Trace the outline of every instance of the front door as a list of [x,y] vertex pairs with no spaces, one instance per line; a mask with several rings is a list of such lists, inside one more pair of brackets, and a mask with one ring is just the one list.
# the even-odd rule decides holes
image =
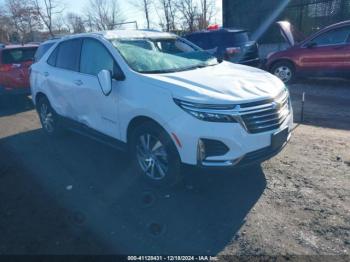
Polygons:
[[347,43],[348,38],[350,34],[350,27],[343,27],[328,31],[316,37],[306,44],[304,49],[301,53],[300,62],[302,68],[312,74],[325,76],[326,75],[338,75],[342,73],[347,66],[349,68],[350,64],[349,43]]
[[118,113],[118,89],[124,83],[113,80],[112,81],[113,88],[111,93],[107,95],[103,94],[97,75],[103,70],[110,70],[113,76],[118,67],[114,59],[105,46],[99,41],[93,38],[85,38],[83,41],[80,64],[80,75],[78,81],[80,91],[77,94],[76,100],[78,113],[79,117],[78,121],[93,129],[111,137],[118,139],[120,138],[119,132]]

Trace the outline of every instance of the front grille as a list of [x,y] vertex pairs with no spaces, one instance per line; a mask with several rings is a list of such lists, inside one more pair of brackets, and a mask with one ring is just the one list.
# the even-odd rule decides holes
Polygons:
[[240,115],[245,126],[247,131],[254,134],[273,130],[278,129],[286,119],[290,113],[289,97],[288,92],[284,92],[275,99],[265,100],[241,105]]

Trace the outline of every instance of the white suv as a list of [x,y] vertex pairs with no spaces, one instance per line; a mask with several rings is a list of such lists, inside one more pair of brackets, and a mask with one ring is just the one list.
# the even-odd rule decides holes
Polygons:
[[38,111],[45,132],[50,135],[56,134],[64,127],[115,146],[131,151],[134,161],[134,165],[140,174],[157,184],[171,184],[177,181],[180,175],[181,163],[205,167],[224,167],[241,166],[266,160],[280,151],[289,140],[293,122],[292,110],[288,90],[278,78],[266,72],[250,67],[220,61],[188,41],[169,33],[145,31],[121,30],[68,36],[55,43],[41,59],[32,66],[30,80],[33,100]]

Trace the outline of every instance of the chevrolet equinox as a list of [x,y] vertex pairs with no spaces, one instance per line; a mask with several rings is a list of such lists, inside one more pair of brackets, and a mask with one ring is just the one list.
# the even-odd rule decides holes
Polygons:
[[90,33],[64,37],[58,41],[32,66],[30,79],[33,102],[36,106],[44,131],[51,137],[61,132],[63,128],[72,130],[116,147],[130,151],[137,174],[158,185],[168,185],[176,183],[181,175],[180,169],[183,164],[202,167],[225,167],[242,166],[253,163],[259,163],[277,154],[289,140],[293,122],[292,109],[288,91],[282,81],[270,74],[259,69],[227,62],[221,62],[189,41],[168,33],[137,30],[121,30],[96,33]]

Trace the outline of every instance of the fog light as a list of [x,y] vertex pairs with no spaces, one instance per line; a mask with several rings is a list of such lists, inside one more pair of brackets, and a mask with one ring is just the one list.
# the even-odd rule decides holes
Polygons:
[[201,162],[205,159],[206,155],[205,149],[205,145],[203,141],[200,139],[199,138],[198,145],[198,157]]

